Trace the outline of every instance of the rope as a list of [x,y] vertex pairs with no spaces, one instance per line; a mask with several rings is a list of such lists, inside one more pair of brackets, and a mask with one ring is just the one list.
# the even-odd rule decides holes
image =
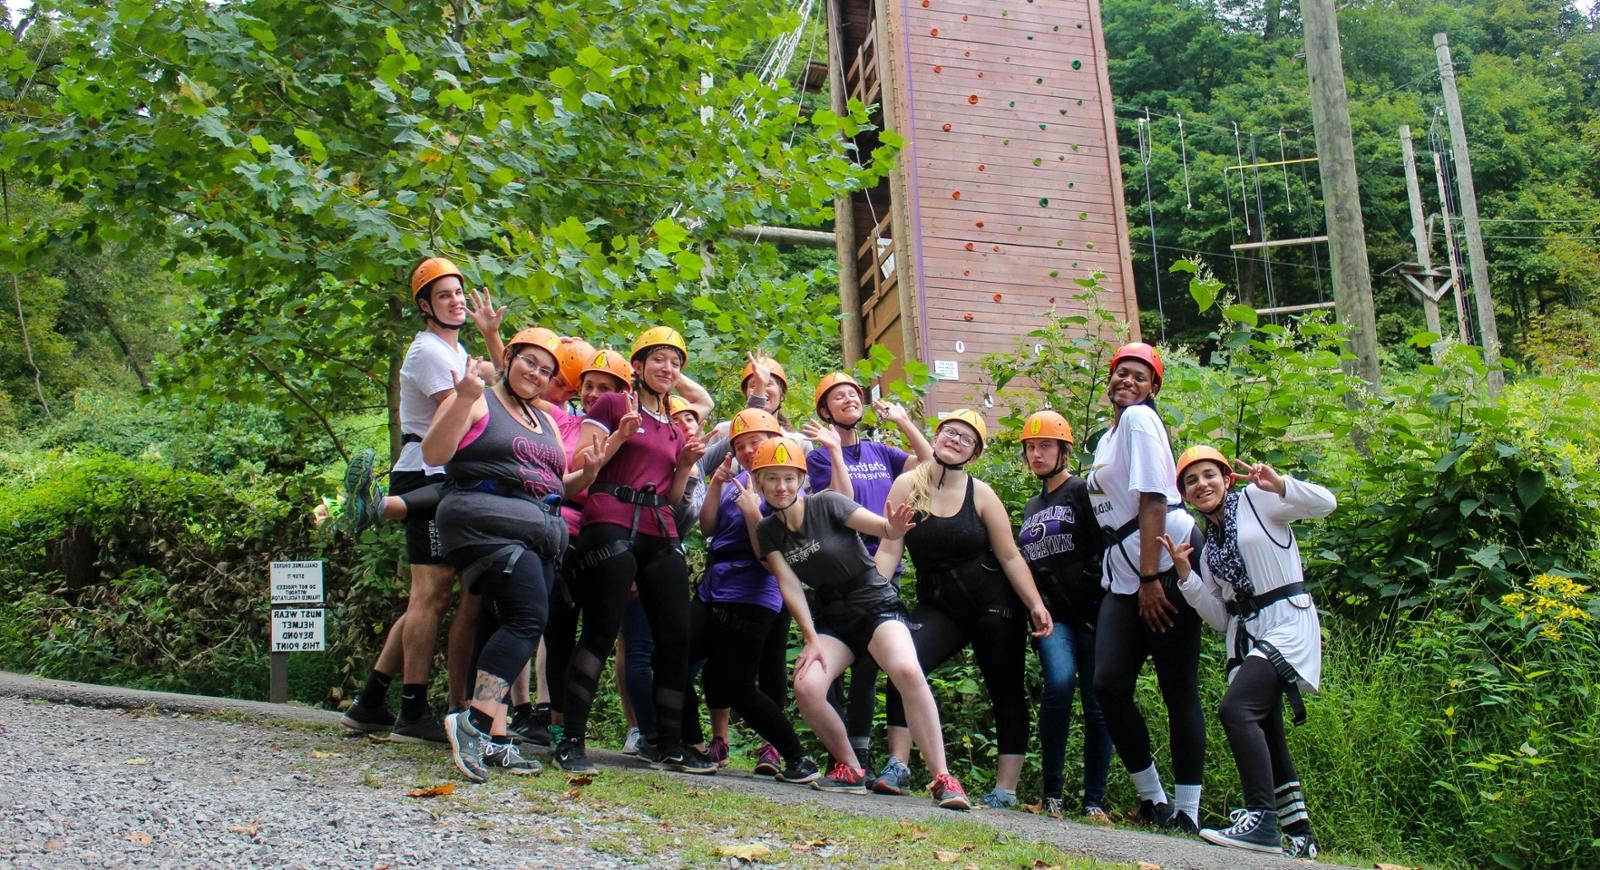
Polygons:
[[1151,237],[1152,259],[1162,343],[1167,341],[1163,296],[1161,284],[1161,275],[1154,217],[1149,168],[1150,162],[1150,143],[1147,132],[1148,119],[1141,119],[1139,126],[1139,143],[1143,167],[1147,208]]
[[1180,141],[1186,200],[1186,209],[1193,210],[1190,188],[1190,179],[1187,160],[1186,142],[1184,128],[1184,122],[1180,112],[1177,117]]

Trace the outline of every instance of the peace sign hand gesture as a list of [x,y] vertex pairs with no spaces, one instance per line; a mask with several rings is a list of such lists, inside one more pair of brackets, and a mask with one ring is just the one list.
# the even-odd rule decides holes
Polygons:
[[737,491],[735,502],[742,514],[748,518],[754,517],[759,519],[760,511],[760,497],[753,488],[745,486],[735,477],[731,480]]
[[626,400],[628,411],[619,419],[615,435],[620,439],[624,441],[638,432],[642,421],[638,405],[637,395],[628,391]]
[[484,394],[485,384],[480,372],[480,367],[483,361],[474,357],[469,363],[464,374],[458,375],[452,370],[455,393],[463,402],[475,402]]
[[747,379],[746,385],[750,392],[765,396],[771,379],[770,371],[764,362],[765,357],[758,351],[747,351],[748,360],[751,366],[752,372]]
[[714,471],[712,476],[713,482],[719,485],[724,485],[734,480],[735,476],[734,465],[734,457],[731,449],[726,455],[724,459]]
[[1237,469],[1232,475],[1233,481],[1250,483],[1265,491],[1273,493],[1281,497],[1285,494],[1286,486],[1282,477],[1265,463],[1250,464],[1235,458],[1234,463]]

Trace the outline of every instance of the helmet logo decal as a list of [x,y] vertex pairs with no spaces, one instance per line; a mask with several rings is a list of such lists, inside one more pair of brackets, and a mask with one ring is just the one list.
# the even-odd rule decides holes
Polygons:
[[779,463],[786,463],[790,462],[790,456],[786,445],[780,443],[775,449],[773,455],[774,460]]

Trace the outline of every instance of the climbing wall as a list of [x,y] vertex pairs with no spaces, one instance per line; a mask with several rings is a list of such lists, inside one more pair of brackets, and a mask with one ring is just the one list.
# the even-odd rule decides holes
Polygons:
[[877,38],[892,43],[883,89],[898,131],[909,141],[898,166],[901,222],[894,235],[911,260],[897,269],[904,293],[913,288],[914,354],[944,379],[932,396],[932,411],[982,400],[987,393],[978,361],[987,353],[1012,349],[1023,334],[1038,327],[1052,306],[1066,314],[1078,289],[1072,280],[1096,271],[1105,273],[1103,305],[1138,327],[1113,115],[1098,2],[1087,0],[877,0]]

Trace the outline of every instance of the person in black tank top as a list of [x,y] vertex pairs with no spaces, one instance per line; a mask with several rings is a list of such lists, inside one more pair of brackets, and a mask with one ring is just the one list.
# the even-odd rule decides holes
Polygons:
[[425,462],[446,466],[450,479],[437,512],[444,550],[467,588],[479,595],[476,648],[476,675],[468,710],[446,716],[445,730],[456,766],[472,781],[484,782],[490,768],[523,775],[541,772],[539,763],[524,759],[506,732],[510,685],[528,665],[544,628],[550,584],[569,535],[557,509],[569,485],[579,488],[587,483],[582,472],[566,480],[566,458],[554,420],[541,408],[543,390],[556,369],[557,340],[546,331],[527,329],[514,336],[505,352],[504,377],[487,392],[474,362],[457,381],[454,392],[443,401],[422,444]]
[[[1016,806],[1015,792],[1025,754],[1028,732],[1028,709],[1024,682],[1027,623],[1032,620],[1034,637],[1050,636],[1054,625],[1014,540],[1007,512],[992,489],[962,469],[982,453],[986,433],[983,419],[970,409],[954,411],[939,424],[933,444],[935,461],[899,476],[891,489],[889,501],[909,504],[916,511],[917,523],[901,541],[883,541],[875,557],[879,572],[892,573],[905,549],[910,552],[917,576],[918,604],[912,615],[914,641],[922,668],[930,673],[970,643],[994,708],[1000,755],[994,791],[980,800],[992,807]],[[873,788],[883,793],[903,793],[910,745],[901,698],[891,687],[887,700],[890,757]]]

